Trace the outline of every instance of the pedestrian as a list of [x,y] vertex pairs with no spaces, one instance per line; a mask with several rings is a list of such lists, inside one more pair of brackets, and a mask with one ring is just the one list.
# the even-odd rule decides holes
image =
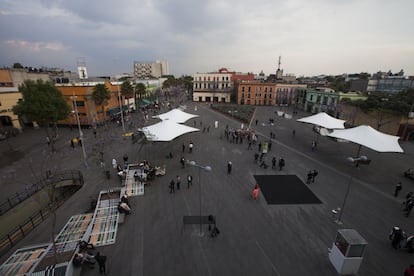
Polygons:
[[128,162],[128,155],[126,154],[123,155],[123,160],[125,164]]
[[272,147],[272,143],[270,140],[268,143],[268,151],[270,152]]
[[184,154],[185,150],[185,145],[183,141],[182,146],[182,151]]
[[189,153],[192,153],[193,147],[193,143],[194,142],[190,141],[189,146]]
[[255,121],[256,127],[258,123],[258,122],[257,118]]
[[207,132],[209,132],[210,128],[210,126],[207,127]]
[[171,180],[169,187],[170,185],[170,193],[175,193],[175,184],[174,180]]
[[272,160],[272,169],[275,169],[276,167],[276,157],[273,157]]
[[312,173],[312,183],[314,183],[315,179],[318,174],[318,173],[315,168]]
[[99,270],[100,274],[106,274],[106,261],[107,257],[99,252],[97,252],[95,256],[95,260],[97,261],[99,266]]
[[392,241],[392,247],[395,249],[399,249],[401,246],[401,241],[403,240],[404,236],[403,230],[398,226],[394,226],[396,227],[393,227],[391,234],[390,233],[389,237]]
[[412,198],[411,198],[407,201],[406,208],[406,217],[408,217],[409,216],[411,211],[414,206],[414,199]]
[[46,140],[49,147],[51,145],[51,141],[48,135],[46,138]]
[[181,180],[180,176],[177,175],[176,178],[176,184],[177,190],[180,190],[180,186]]
[[248,148],[246,149],[251,150],[252,148],[252,143],[249,139],[248,146]]
[[278,165],[279,167],[279,171],[281,171],[285,165],[285,162],[283,158],[281,157],[279,160]]
[[316,141],[312,141],[312,151],[316,151],[315,150],[317,144]]
[[307,175],[307,177],[306,184],[310,184],[313,177],[313,173],[310,169]]
[[94,138],[96,138],[97,133],[96,126],[93,130]]
[[396,186],[395,187],[394,196],[397,197],[398,197],[399,192],[402,190],[402,186],[401,182],[398,182]]
[[228,174],[231,174],[232,168],[232,163],[230,160],[227,165],[227,170]]
[[75,145],[74,143],[74,139],[71,139],[70,143],[72,148],[74,149]]
[[263,157],[265,153],[263,151],[260,155],[259,161],[261,162],[263,159]]
[[183,157],[181,157],[180,161],[182,169],[183,168],[185,167],[185,158]]
[[258,184],[255,184],[255,186],[252,192],[252,195],[254,201],[255,199],[255,202],[258,198],[259,192],[259,188]]
[[404,276],[414,276],[414,265],[410,264],[406,269],[404,273]]
[[187,178],[188,190],[190,187],[191,185],[192,187],[192,176],[190,175],[188,175]]
[[260,142],[258,145],[258,151],[261,152],[262,147],[262,143]]
[[79,137],[77,138],[78,142],[78,146],[81,147],[82,147],[82,139]]
[[292,134],[292,136],[295,136],[296,132],[295,129],[293,129]]
[[260,155],[256,152],[254,155],[254,163],[257,164],[259,156]]

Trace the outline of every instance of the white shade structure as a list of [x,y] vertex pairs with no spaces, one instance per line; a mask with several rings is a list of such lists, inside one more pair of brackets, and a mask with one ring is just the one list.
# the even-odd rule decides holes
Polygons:
[[365,125],[362,125],[357,127],[341,130],[335,130],[327,136],[347,140],[366,147],[379,152],[404,152],[400,146],[397,140],[401,137],[386,134],[378,131],[369,126]]
[[328,129],[342,129],[346,128],[344,126],[345,120],[343,120],[337,119],[329,115],[324,112],[320,112],[320,113],[306,117],[301,118],[296,120],[299,122],[307,123],[322,127]]
[[170,121],[177,123],[184,123],[188,120],[199,116],[197,115],[187,113],[179,109],[174,109],[172,110],[167,112],[159,115],[153,116],[153,118],[158,118],[162,120],[163,121],[167,120]]
[[150,126],[144,127],[138,130],[143,132],[146,137],[147,141],[171,141],[175,139],[175,138],[184,134],[192,132],[199,131],[199,129],[180,124],[169,120],[165,120]]

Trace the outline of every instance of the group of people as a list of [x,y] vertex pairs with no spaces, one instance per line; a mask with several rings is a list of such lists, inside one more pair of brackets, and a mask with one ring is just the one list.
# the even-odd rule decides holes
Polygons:
[[[181,178],[178,174],[176,177],[176,180],[172,179],[169,185],[171,195],[175,193],[175,190],[180,190],[181,182]],[[193,183],[193,179],[192,175],[188,174],[187,177],[187,188],[188,190]]]
[[318,171],[315,169],[313,170],[309,170],[308,175],[307,173],[307,177],[306,184],[310,184],[311,182],[314,183],[315,181],[316,176],[318,175]]
[[97,261],[98,264],[101,275],[102,273],[106,274],[106,263],[107,257],[100,252],[98,252],[94,255],[92,251],[93,249],[94,251],[94,247],[92,244],[88,243],[85,241],[81,240],[78,244],[79,249],[78,250],[73,259],[72,262],[74,266],[80,266],[84,264],[88,264],[92,269]]
[[131,209],[129,205],[129,202],[127,193],[125,192],[121,197],[121,198],[118,204],[118,211],[121,213],[127,214],[127,215],[132,213]]

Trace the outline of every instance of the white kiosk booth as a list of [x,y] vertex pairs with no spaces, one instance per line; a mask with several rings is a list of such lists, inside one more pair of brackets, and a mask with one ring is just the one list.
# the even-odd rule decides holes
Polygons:
[[354,229],[339,229],[337,233],[335,241],[329,251],[328,255],[331,262],[337,271],[341,275],[352,275],[357,273],[361,264],[367,243],[363,237]]

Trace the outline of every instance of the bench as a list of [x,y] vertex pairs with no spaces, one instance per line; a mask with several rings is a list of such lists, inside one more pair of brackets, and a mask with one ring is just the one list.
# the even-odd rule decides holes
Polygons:
[[185,224],[186,225],[201,225],[199,224],[206,225],[210,225],[208,226],[214,225],[214,226],[216,225],[216,221],[215,216],[209,215],[207,216],[183,216],[183,220],[182,231],[183,232]]

